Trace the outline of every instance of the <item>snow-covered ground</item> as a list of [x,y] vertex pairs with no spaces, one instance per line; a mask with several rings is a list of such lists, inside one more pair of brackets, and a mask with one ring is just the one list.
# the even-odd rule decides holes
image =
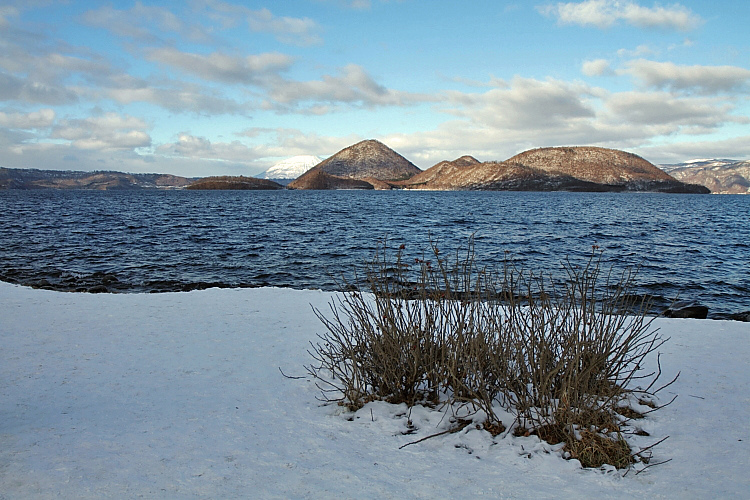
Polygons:
[[416,407],[409,416],[419,429],[407,435],[406,408],[373,402],[355,414],[318,403],[319,392],[311,380],[284,378],[278,368],[293,376],[304,375],[308,344],[322,328],[309,304],[325,309],[332,293],[278,289],[214,289],[187,293],[96,295],[43,291],[0,283],[0,498],[706,498],[749,498],[750,484],[750,323],[659,318],[655,323],[671,341],[661,348],[665,380],[681,370],[680,380],[664,391],[680,394],[676,401],[638,423],[652,435],[642,440],[643,445],[670,435],[654,452],[654,461],[673,460],[635,475],[584,470],[535,438],[495,438],[473,427],[399,449],[402,445],[446,428],[447,417]]

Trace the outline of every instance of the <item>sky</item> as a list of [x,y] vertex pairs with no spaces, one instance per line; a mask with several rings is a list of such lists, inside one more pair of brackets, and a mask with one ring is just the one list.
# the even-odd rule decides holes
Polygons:
[[169,173],[186,176],[257,175],[279,161],[297,155],[329,156],[363,139],[378,139],[423,169],[468,154],[482,161],[503,160],[534,147],[590,145],[626,150],[659,165],[699,158],[750,159],[750,1],[720,0],[653,3],[649,0],[587,0],[578,2],[471,0],[341,0],[114,2],[10,0],[0,3],[0,167]]

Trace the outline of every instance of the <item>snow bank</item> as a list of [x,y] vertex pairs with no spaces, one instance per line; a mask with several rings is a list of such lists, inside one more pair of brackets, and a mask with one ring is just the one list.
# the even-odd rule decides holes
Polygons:
[[459,497],[520,498],[709,498],[747,497],[750,486],[750,379],[750,324],[736,322],[660,319],[655,323],[671,341],[661,348],[665,379],[681,370],[680,380],[666,390],[680,395],[672,405],[652,414],[641,425],[654,439],[671,436],[655,450],[654,460],[673,460],[636,476],[583,470],[534,437],[495,439],[473,427],[400,449],[405,444],[443,429],[447,421],[439,413],[416,407],[409,416],[418,430],[408,435],[406,407],[373,402],[355,414],[317,402],[318,390],[310,380],[284,378],[278,368],[290,375],[304,375],[308,344],[322,328],[309,305],[325,308],[332,293],[278,289],[214,289],[187,293],[94,295],[33,290],[0,282],[0,498],[101,498],[105,497],[212,498],[409,498]]

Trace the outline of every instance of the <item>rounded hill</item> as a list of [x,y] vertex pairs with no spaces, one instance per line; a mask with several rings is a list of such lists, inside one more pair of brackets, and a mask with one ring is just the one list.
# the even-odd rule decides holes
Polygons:
[[580,180],[600,184],[613,185],[630,183],[634,181],[675,181],[672,177],[651,163],[637,155],[623,151],[598,147],[578,146],[580,147],[553,147],[532,149],[519,154],[507,160],[508,163],[516,163],[551,173],[570,176]]
[[386,181],[407,179],[422,171],[414,164],[378,140],[365,140],[344,149],[315,166],[311,171],[320,171],[336,176],[360,179],[370,177],[380,180]]
[[196,190],[274,190],[283,189],[282,185],[269,180],[250,177],[238,176],[216,176],[199,179],[188,186],[185,189]]

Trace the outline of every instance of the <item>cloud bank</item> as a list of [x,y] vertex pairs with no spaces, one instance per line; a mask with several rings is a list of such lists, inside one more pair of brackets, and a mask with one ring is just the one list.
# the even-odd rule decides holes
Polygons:
[[640,28],[654,28],[687,31],[694,29],[703,23],[702,18],[680,4],[676,4],[666,7],[659,6],[645,7],[630,1],[608,0],[587,0],[582,2],[575,2],[551,4],[538,7],[540,13],[557,19],[559,24],[566,25],[590,26],[602,29],[609,28],[621,22]]

